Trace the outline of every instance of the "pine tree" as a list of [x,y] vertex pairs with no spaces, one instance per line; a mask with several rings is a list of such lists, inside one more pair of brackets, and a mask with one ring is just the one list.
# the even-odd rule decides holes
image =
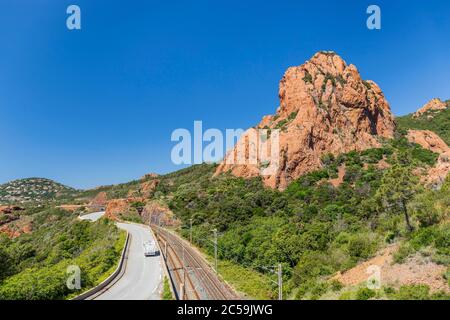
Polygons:
[[393,213],[397,213],[402,212],[404,216],[407,227],[410,232],[414,230],[410,220],[410,216],[408,210],[408,203],[418,191],[420,187],[419,184],[419,180],[411,171],[410,167],[397,164],[386,171],[382,178],[380,186],[376,194],[376,198],[384,211],[387,211]]

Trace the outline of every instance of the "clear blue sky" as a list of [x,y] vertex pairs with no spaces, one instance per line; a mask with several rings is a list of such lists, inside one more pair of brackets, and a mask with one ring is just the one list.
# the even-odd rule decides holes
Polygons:
[[[364,78],[376,81],[384,91],[395,114],[410,113],[433,97],[450,98],[450,1],[324,1],[263,1],[229,0],[225,1],[79,0],[0,0],[0,183],[13,179],[33,176],[48,177],[78,188],[128,181],[149,172],[165,173],[178,168],[170,161],[171,133],[176,128],[193,128],[193,120],[202,120],[206,128],[246,128],[259,122],[263,115],[274,113],[278,105],[278,82],[287,67],[301,64],[319,50],[333,50],[358,67]],[[369,31],[366,27],[366,7],[376,3],[382,8],[382,31]],[[66,27],[66,7],[71,4],[80,5],[82,12],[82,31],[69,31]]]

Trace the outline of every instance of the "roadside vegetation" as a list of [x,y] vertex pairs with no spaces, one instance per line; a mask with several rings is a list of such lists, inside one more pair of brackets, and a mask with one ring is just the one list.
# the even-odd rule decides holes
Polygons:
[[168,277],[165,276],[164,278],[163,285],[162,299],[165,300],[174,300],[174,298],[171,291],[170,286],[170,285]]
[[[79,220],[73,215],[63,210],[47,208],[28,213],[33,217],[33,232],[29,234],[24,234],[14,239],[9,239],[5,235],[0,236],[0,300],[13,299],[39,300],[44,299],[66,299],[74,296],[100,283],[116,268],[125,240],[126,235],[122,232],[111,222],[105,219],[101,219],[95,223]],[[70,290],[66,283],[70,275],[67,271],[69,266],[78,266],[81,271],[81,290]]]

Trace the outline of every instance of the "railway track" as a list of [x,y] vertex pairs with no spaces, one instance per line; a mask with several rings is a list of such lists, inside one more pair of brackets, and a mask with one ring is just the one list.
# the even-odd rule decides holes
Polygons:
[[[195,300],[235,300],[239,298],[235,292],[226,284],[222,282],[208,264],[187,242],[161,227],[153,226],[165,258],[175,286],[178,295],[180,299]],[[180,289],[184,282],[184,292],[182,293]]]

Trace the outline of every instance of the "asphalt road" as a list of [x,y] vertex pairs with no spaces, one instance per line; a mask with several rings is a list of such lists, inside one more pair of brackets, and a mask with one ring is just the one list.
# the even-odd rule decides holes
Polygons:
[[[104,292],[95,298],[97,300],[160,300],[160,289],[162,288],[163,268],[160,255],[158,256],[144,257],[143,243],[152,240],[156,242],[149,228],[140,225],[124,223],[117,223],[118,227],[128,231],[131,236],[125,272],[119,280],[115,282]],[[101,212],[97,212],[80,218],[94,221],[100,218],[105,213]]]
[[101,218],[105,213],[104,211],[100,212],[97,212],[89,214],[88,214],[81,216],[80,217],[81,220],[86,220],[95,221]]

